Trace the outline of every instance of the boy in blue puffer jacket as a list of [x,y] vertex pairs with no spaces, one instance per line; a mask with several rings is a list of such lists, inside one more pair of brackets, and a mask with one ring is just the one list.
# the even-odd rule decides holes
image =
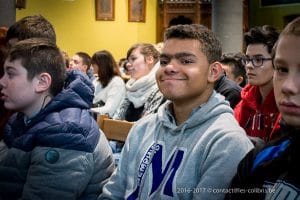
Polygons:
[[112,153],[104,134],[99,132],[98,126],[89,112],[93,97],[93,87],[87,76],[77,71],[71,71],[66,74],[63,58],[59,49],[54,43],[46,39],[31,38],[21,41],[15,44],[11,49],[4,65],[5,74],[0,80],[0,84],[2,88],[2,98],[7,109],[18,111],[11,118],[4,131],[4,138],[0,143],[0,199],[95,199],[102,192],[102,188],[114,170]]

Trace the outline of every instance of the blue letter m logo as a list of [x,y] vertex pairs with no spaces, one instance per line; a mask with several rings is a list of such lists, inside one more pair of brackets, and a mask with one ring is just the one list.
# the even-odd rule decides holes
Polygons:
[[[138,185],[134,192],[126,199],[133,200],[138,198],[140,191],[141,181],[146,177],[143,177],[145,173],[147,168],[149,168],[149,165],[152,165],[152,185],[150,195],[159,190],[161,185],[163,188],[163,194],[173,197],[173,193],[172,188],[175,175],[183,159],[184,151],[176,149],[171,156],[167,161],[164,170],[162,167],[162,158],[163,146],[160,144],[153,144],[149,149],[145,155],[143,161],[140,166],[139,171]],[[152,156],[148,154],[152,151]]]
[[150,194],[154,193],[159,187],[162,183],[165,178],[168,177],[163,190],[163,194],[173,197],[172,185],[173,183],[174,177],[180,165],[183,158],[184,151],[180,150],[176,150],[168,161],[166,165],[165,169],[162,169],[162,148],[160,148],[160,150],[153,156],[152,163],[153,179],[152,186]]

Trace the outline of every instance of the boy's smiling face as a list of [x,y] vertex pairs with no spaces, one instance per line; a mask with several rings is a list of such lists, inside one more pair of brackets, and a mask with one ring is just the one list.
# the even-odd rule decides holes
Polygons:
[[212,91],[213,87],[213,83],[220,74],[215,75],[216,71],[221,72],[221,65],[219,65],[219,70],[215,70],[212,64],[210,65],[206,56],[203,52],[200,51],[202,46],[198,40],[190,39],[168,39],[165,43],[160,60],[161,65],[156,74],[157,83],[160,90],[166,98],[175,102],[182,102],[188,105],[187,101],[194,105],[199,105],[206,102]]
[[38,98],[38,94],[36,91],[36,87],[39,81],[35,76],[32,80],[28,80],[27,74],[27,70],[22,66],[20,58],[10,62],[7,58],[4,65],[4,71],[5,71],[4,75],[0,80],[0,84],[2,88],[1,92],[3,96],[2,97],[3,102],[4,100],[4,105],[7,109],[12,110],[18,111],[28,115],[29,116],[32,112],[36,106],[36,102]]

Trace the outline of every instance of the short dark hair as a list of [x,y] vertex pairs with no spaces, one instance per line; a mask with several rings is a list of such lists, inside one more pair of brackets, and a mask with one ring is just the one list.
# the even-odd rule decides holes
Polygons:
[[173,38],[180,39],[193,39],[197,40],[201,43],[201,47],[200,51],[201,51],[205,54],[207,58],[209,63],[212,63],[219,60],[222,54],[222,49],[221,44],[219,40],[211,30],[204,26],[199,24],[191,24],[189,25],[178,25],[172,26],[166,30],[164,37],[164,40],[173,39]]
[[223,54],[220,60],[221,63],[224,64],[229,65],[232,69],[232,71],[236,79],[238,76],[242,76],[243,77],[243,81],[244,82],[240,83],[241,88],[245,86],[247,81],[247,77],[245,67],[242,63],[242,61],[241,61],[244,56],[244,54],[242,53],[235,53],[237,54],[230,53],[226,53],[228,54]]
[[244,39],[246,46],[250,45],[251,44],[263,44],[267,46],[269,54],[270,53],[272,53],[272,49],[278,38],[279,34],[275,27],[268,25],[265,25],[261,26],[257,26],[250,29],[249,32],[245,33],[244,38]]
[[135,49],[140,48],[140,50],[141,54],[145,56],[145,57],[152,56],[154,60],[154,63],[158,62],[160,53],[159,52],[155,47],[153,44],[147,43],[138,43],[131,46],[127,52],[127,60],[131,54]]
[[103,50],[95,53],[92,57],[92,64],[96,64],[98,67],[98,79],[100,83],[101,83],[103,87],[106,87],[113,77],[117,75],[118,76],[120,76],[120,73],[119,68],[116,62],[111,53],[105,50]]
[[27,16],[14,23],[13,25],[9,27],[8,32],[7,30],[6,41],[7,41],[13,38],[17,38],[18,40],[22,40],[35,37],[36,38],[46,38],[50,40],[54,43],[56,43],[56,36],[54,28],[50,22],[47,19],[40,15],[34,15],[30,16]]
[[49,73],[52,79],[52,82],[50,88],[50,93],[54,96],[58,94],[63,88],[65,79],[65,66],[63,57],[59,49],[56,44],[49,40],[44,38],[29,38],[31,39],[22,40],[16,43],[10,50],[8,54],[8,58],[7,59],[11,62],[15,60],[20,59],[23,67],[27,70],[28,74],[28,80],[32,80],[35,76],[40,74],[44,72]]
[[91,65],[91,58],[87,53],[83,52],[78,52],[74,54],[77,55],[81,58],[82,58],[82,61],[84,65],[87,65],[87,70],[89,70]]

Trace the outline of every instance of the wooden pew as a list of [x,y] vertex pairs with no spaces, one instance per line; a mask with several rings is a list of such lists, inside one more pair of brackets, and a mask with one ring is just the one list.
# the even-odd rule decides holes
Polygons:
[[117,120],[108,118],[108,116],[106,115],[98,115],[97,117],[97,121],[99,128],[103,131],[106,136],[108,140],[112,140],[125,142],[125,141],[130,130],[134,123],[135,122],[130,122],[123,120]]

